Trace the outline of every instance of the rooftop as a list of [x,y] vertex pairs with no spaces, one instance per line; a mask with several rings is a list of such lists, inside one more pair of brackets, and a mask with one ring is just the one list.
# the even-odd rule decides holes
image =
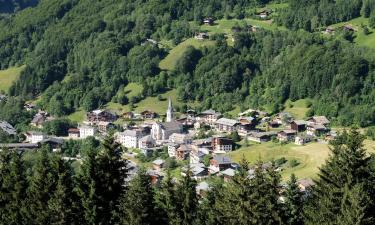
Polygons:
[[0,129],[1,129],[6,133],[9,135],[17,135],[17,131],[16,130],[12,125],[5,121],[0,121]]
[[217,119],[216,124],[220,124],[228,126],[233,126],[237,124],[238,122],[235,120],[226,118],[222,118],[218,120]]
[[217,161],[219,165],[220,164],[231,164],[232,162],[231,158],[227,157],[228,156],[219,155],[215,155],[213,158],[213,160]]

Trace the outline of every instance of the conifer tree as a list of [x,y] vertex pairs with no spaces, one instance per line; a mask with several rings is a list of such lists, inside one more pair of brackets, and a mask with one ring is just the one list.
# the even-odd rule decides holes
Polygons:
[[177,186],[177,190],[176,195],[177,201],[181,204],[178,209],[180,216],[181,221],[181,225],[189,225],[193,223],[195,221],[196,217],[196,212],[198,204],[198,200],[196,192],[196,181],[192,179],[190,170],[189,168],[182,180]]
[[127,225],[147,225],[156,224],[155,222],[156,217],[154,197],[154,191],[152,186],[151,179],[144,169],[141,169],[138,173],[136,177],[131,181],[127,189],[121,199],[120,204],[120,213],[119,211],[120,219],[120,224]]
[[15,151],[11,152],[7,149],[3,149],[0,153],[0,224],[7,224],[11,225],[26,224],[27,222],[25,219],[25,212],[24,201],[26,194],[27,180],[26,182],[25,168],[24,163],[22,159],[22,155]]
[[77,178],[78,186],[76,189],[78,195],[80,196],[82,208],[84,216],[85,224],[111,224],[116,223],[114,215],[118,214],[118,206],[120,197],[124,190],[125,182],[127,175],[127,163],[125,159],[122,159],[122,150],[119,144],[115,143],[113,137],[107,137],[104,141],[99,151],[96,149],[92,149],[87,152],[83,163],[81,172]]
[[[356,130],[352,130],[348,133],[346,131],[330,144],[332,153],[320,170],[319,177],[313,190],[311,198],[307,203],[304,212],[307,224],[338,224],[342,221],[355,221],[360,217],[360,221],[373,221],[375,208],[374,209],[375,200],[374,186],[375,184],[372,170],[370,164],[370,158],[366,154],[363,144],[364,137]],[[348,207],[357,207],[352,213],[347,215]],[[367,224],[361,222],[355,224]],[[359,189],[362,192],[359,194]],[[366,200],[369,196],[371,198]],[[351,218],[347,217],[354,216]]]
[[303,224],[302,212],[303,210],[303,194],[298,186],[296,175],[292,174],[288,183],[287,182],[287,186],[284,197],[285,197],[285,218],[286,224],[293,225],[299,225]]

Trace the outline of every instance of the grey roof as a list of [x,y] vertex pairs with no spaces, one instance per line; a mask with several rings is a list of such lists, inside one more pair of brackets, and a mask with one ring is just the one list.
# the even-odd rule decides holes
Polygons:
[[60,145],[64,143],[64,140],[63,139],[51,137],[51,138],[46,139],[41,141],[41,143],[51,143],[60,144]]
[[164,164],[165,160],[159,159],[155,160],[151,163],[158,165],[160,165]]
[[210,187],[208,183],[204,181],[202,182],[200,182],[196,187],[197,190],[202,190],[206,191],[209,190]]
[[213,157],[213,160],[215,160],[220,164],[228,164],[232,163],[232,162],[231,158],[230,158],[226,156],[221,155],[217,155]]
[[39,144],[37,143],[13,143],[7,144],[9,143],[3,144],[5,143],[0,143],[0,149],[3,148],[8,148],[15,149],[13,148],[20,149],[25,149],[38,148],[39,146]]
[[161,126],[166,130],[182,130],[182,125],[180,123],[173,121],[169,122],[167,122],[161,123]]
[[262,138],[263,137],[276,135],[276,132],[253,132],[249,133],[249,136],[258,138]]
[[12,125],[5,121],[0,121],[0,129],[1,129],[6,133],[9,135],[17,135],[17,131],[16,130]]
[[45,122],[46,118],[45,116],[41,114],[37,114],[37,116],[36,114],[31,122],[32,123],[36,124]]
[[215,111],[215,110],[210,109],[205,111],[204,111],[199,114],[213,115],[215,115],[219,116],[222,114],[220,113]]
[[302,120],[296,120],[292,122],[296,123],[298,125],[306,125],[306,121]]
[[313,119],[314,119],[316,123],[323,124],[328,124],[331,122],[324,116],[314,116]]
[[224,118],[222,118],[218,120],[217,119],[216,124],[220,124],[228,126],[233,126],[237,124],[238,122],[236,120]]
[[153,142],[154,141],[150,135],[148,135],[146,136],[141,138],[140,141],[144,142],[145,141]]
[[230,168],[227,169],[221,172],[224,176],[225,175],[232,177],[234,176],[236,171],[234,169]]

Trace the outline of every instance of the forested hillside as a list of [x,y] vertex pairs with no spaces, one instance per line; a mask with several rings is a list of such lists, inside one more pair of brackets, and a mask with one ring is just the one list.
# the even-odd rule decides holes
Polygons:
[[[0,34],[0,68],[4,69],[14,66],[26,65],[19,79],[10,89],[9,94],[31,100],[41,95],[39,105],[58,117],[72,113],[79,109],[92,110],[109,102],[129,103],[123,87],[132,81],[143,85],[143,92],[138,96],[133,97],[132,102],[136,102],[148,96],[157,95],[169,89],[177,89],[180,101],[202,101],[201,108],[213,108],[223,112],[232,110],[235,104],[243,109],[249,107],[265,108],[272,112],[281,111],[287,99],[295,100],[310,97],[313,105],[308,114],[327,115],[341,125],[355,124],[365,126],[375,123],[374,62],[374,51],[355,46],[343,38],[325,38],[320,35],[298,31],[266,31],[261,29],[254,33],[236,33],[234,46],[228,45],[223,34],[218,34],[211,37],[216,43],[213,47],[198,49],[191,48],[179,59],[173,71],[162,71],[158,64],[168,53],[169,49],[161,44],[153,44],[149,39],[162,43],[169,41],[176,44],[194,35],[205,17],[236,19],[254,16],[255,9],[263,6],[269,1],[219,0],[170,1],[156,0],[145,1],[53,0],[41,0],[37,7],[17,13],[14,17],[0,21],[0,28],[5,31]],[[372,16],[372,1],[310,1],[292,0],[276,20],[292,29],[304,28],[308,30],[355,17],[365,11]],[[312,27],[313,14],[318,15],[320,22]],[[313,10],[333,10],[335,14],[324,13]]]

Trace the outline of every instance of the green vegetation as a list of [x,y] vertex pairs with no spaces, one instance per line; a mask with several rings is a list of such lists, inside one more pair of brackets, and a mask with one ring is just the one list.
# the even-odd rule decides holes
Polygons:
[[0,70],[0,91],[3,91],[8,92],[9,88],[13,85],[14,82],[18,80],[19,77],[21,72],[24,70],[25,66],[20,66],[22,67],[15,67],[4,70]]
[[86,111],[82,110],[79,110],[67,116],[67,119],[71,120],[73,122],[78,122],[76,123],[83,122],[86,116]]
[[306,118],[306,115],[311,105],[311,101],[310,100],[302,99],[294,102],[287,100],[285,104],[285,108],[284,111],[290,113],[294,118],[298,119],[302,119]]
[[[308,144],[304,146],[298,146],[294,144],[284,144],[270,142],[261,144],[255,143],[250,143],[250,146],[241,148],[228,154],[235,162],[241,162],[243,155],[248,162],[254,163],[260,160],[265,162],[279,159],[283,157],[289,161],[296,160],[301,164],[293,168],[285,167],[281,173],[284,179],[289,178],[291,174],[295,174],[298,178],[305,178],[309,177],[316,178],[320,167],[324,164],[325,160],[328,158],[330,150],[328,144],[314,143]],[[375,141],[367,140],[364,142],[365,148],[369,153],[375,153]]]
[[172,49],[169,53],[164,59],[160,61],[159,67],[163,70],[172,70],[174,69],[178,59],[182,56],[188,46],[192,46],[199,49],[200,48],[212,46],[214,45],[214,42],[209,40],[198,40],[194,38],[189,38],[178,45]]

